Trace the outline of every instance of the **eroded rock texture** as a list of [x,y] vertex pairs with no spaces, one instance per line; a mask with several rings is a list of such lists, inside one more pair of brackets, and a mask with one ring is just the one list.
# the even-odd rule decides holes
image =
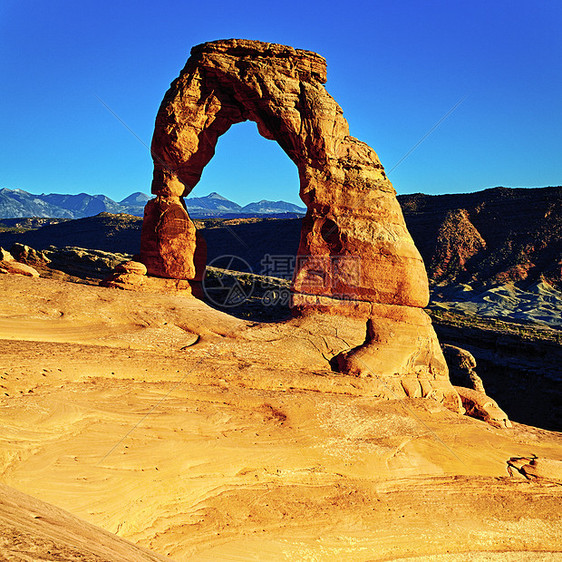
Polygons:
[[39,277],[39,274],[36,269],[26,264],[16,261],[9,251],[8,252],[2,248],[0,248],[0,274],[10,274],[23,275],[31,277]]
[[363,344],[348,351],[343,352],[332,358],[332,366],[338,371],[362,377],[372,377],[380,379],[381,383],[378,387],[379,395],[392,399],[407,397],[416,398],[432,398],[454,410],[459,411],[459,398],[449,382],[447,367],[429,318],[423,310],[417,308],[392,305],[373,305],[374,312],[367,321],[366,336]]
[[460,386],[474,390],[485,394],[485,391],[482,379],[478,375],[475,369],[477,365],[475,358],[471,353],[464,349],[448,344],[443,344],[441,347],[449,369],[450,381],[456,386]]
[[[203,169],[213,156],[218,138],[234,124],[247,120],[255,121],[261,136],[277,142],[299,169],[300,195],[308,210],[302,228],[293,288],[293,309],[296,315],[319,311],[365,317],[381,336],[364,343],[369,352],[363,353],[360,366],[350,355],[335,361],[342,369],[362,375],[402,378],[407,375],[435,381],[434,388],[447,387],[449,395],[457,397],[448,380],[447,368],[429,320],[421,310],[429,302],[428,282],[423,262],[407,230],[395,193],[373,148],[351,136],[341,108],[326,91],[326,62],[320,55],[286,46],[245,40],[221,40],[194,47],[184,69],[167,92],[158,113],[152,145],[154,168],[152,191],[157,197],[146,206],[140,255],[150,275],[187,279],[196,278],[199,244],[182,200],[200,180]],[[401,383],[395,389],[402,397],[411,393]],[[431,393],[427,383],[421,394]]]
[[484,421],[499,428],[511,428],[512,424],[507,415],[498,405],[497,402],[482,392],[459,386],[455,388],[461,399],[462,403],[467,415]]
[[428,302],[428,287],[424,266],[407,230],[394,191],[375,152],[367,145],[349,135],[349,128],[341,109],[325,89],[326,63],[318,54],[285,46],[244,40],[225,40],[195,46],[185,67],[166,94],[157,116],[152,148],[155,167],[152,191],[158,198],[146,209],[142,256],[151,275],[190,278],[193,273],[193,229],[179,200],[190,193],[199,180],[204,167],[213,156],[218,138],[234,124],[247,120],[255,121],[263,137],[277,141],[300,171],[300,195],[308,209],[301,236],[298,270],[294,282],[295,292],[422,307]]

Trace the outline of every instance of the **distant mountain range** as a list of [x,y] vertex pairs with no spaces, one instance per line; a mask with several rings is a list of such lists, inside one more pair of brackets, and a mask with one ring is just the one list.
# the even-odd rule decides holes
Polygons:
[[[142,217],[145,204],[150,198],[147,194],[136,192],[118,202],[103,195],[90,195],[83,193],[75,195],[63,194],[47,194],[35,195],[20,189],[15,190],[4,188],[0,190],[0,218],[40,217],[77,219],[93,216],[103,212],[116,213],[124,213]],[[239,218],[260,216],[281,217],[296,217],[305,214],[306,209],[284,201],[261,201],[242,206],[214,192],[207,196],[185,199],[186,205],[192,218]]]
[[[543,280],[562,291],[562,187],[529,188],[519,189],[499,187],[473,193],[449,195],[430,195],[418,194],[398,196],[407,226],[425,262],[431,282],[445,286],[463,284],[491,287],[511,282],[533,284]],[[233,216],[235,220],[228,221],[202,220],[197,222],[197,227],[207,241],[208,263],[220,255],[229,254],[242,258],[259,274],[263,258],[266,254],[284,256],[296,255],[300,238],[301,220],[268,220],[272,215],[262,214],[263,220],[245,220],[240,210],[284,210],[292,207],[273,206],[267,201],[242,207],[216,194],[190,201],[202,212],[212,219],[222,213]],[[0,219],[0,246],[9,250],[15,241],[42,250],[52,244],[58,247],[69,245],[113,252],[137,253],[139,249],[142,219],[131,215],[100,214],[76,220],[40,218]],[[144,200],[135,194],[118,204],[126,202],[142,207]]]

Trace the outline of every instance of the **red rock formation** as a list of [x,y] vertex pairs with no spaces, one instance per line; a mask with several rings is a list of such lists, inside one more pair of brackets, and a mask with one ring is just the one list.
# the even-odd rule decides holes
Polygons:
[[439,227],[437,235],[436,251],[432,257],[429,266],[433,279],[440,281],[447,278],[453,278],[461,272],[466,271],[466,263],[480,252],[486,249],[486,244],[479,232],[470,221],[468,213],[464,208],[448,212],[443,222]]
[[[221,40],[194,47],[184,69],[167,92],[158,113],[152,145],[154,168],[152,191],[157,198],[147,204],[142,232],[141,259],[151,275],[181,279],[195,279],[199,252],[194,227],[181,201],[199,181],[204,167],[213,156],[218,138],[236,123],[252,119],[263,137],[277,141],[298,168],[300,180],[300,195],[308,210],[303,223],[293,286],[293,310],[298,315],[320,310],[369,318],[373,332],[382,336],[366,340],[361,367],[349,355],[334,362],[340,368],[360,375],[420,378],[427,382],[421,395],[446,385],[455,410],[460,404],[447,378],[447,368],[429,320],[420,309],[429,303],[428,281],[423,262],[407,230],[396,195],[373,148],[351,136],[341,108],[326,91],[326,61],[317,54],[285,46],[244,40]],[[400,396],[411,394],[400,383]]]
[[300,194],[308,210],[302,229],[298,269],[293,283],[296,292],[412,306],[426,306],[428,299],[427,280],[423,262],[408,233],[394,191],[375,152],[363,142],[351,137],[341,109],[325,89],[326,67],[324,59],[317,54],[280,45],[241,40],[227,40],[203,44],[192,49],[192,55],[180,75],[172,84],[158,112],[152,146],[152,152],[155,165],[152,192],[158,197],[146,208],[141,255],[151,275],[190,279],[194,274],[194,228],[184,212],[181,200],[198,182],[204,167],[212,158],[218,138],[232,125],[249,119],[256,122],[260,133],[266,138],[276,140],[297,166],[300,177]]
[[180,197],[158,197],[146,203],[141,240],[141,261],[146,264],[148,272],[152,275],[168,278],[183,279],[195,279],[195,273],[194,257],[196,246],[196,229],[188,214],[184,204]]
[[39,277],[39,274],[36,269],[26,264],[16,261],[11,254],[2,248],[0,248],[0,274],[11,274],[22,275],[32,277]]

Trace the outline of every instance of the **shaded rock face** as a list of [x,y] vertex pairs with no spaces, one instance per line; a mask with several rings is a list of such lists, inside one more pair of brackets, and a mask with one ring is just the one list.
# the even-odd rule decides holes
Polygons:
[[466,415],[479,419],[499,428],[511,428],[512,424],[507,415],[498,405],[495,401],[484,393],[468,388],[457,386],[455,388],[462,401],[462,404],[466,411]]
[[562,186],[539,188],[510,188],[498,187],[473,193],[435,196],[419,194],[398,196],[408,227],[429,269],[431,280],[437,282],[462,283],[476,283],[491,286],[512,282],[534,283],[544,279],[560,291],[562,284]]
[[486,394],[482,380],[475,371],[477,364],[473,355],[467,350],[445,343],[442,347],[445,358],[449,367],[450,381],[454,386],[465,410],[466,415],[485,421],[491,425],[501,428],[512,427],[511,422],[506,414],[491,397]]
[[443,344],[442,349],[449,368],[450,381],[456,386],[460,386],[472,389],[485,394],[485,391],[482,380],[477,374],[475,369],[477,365],[474,356],[466,350],[449,344]]
[[34,265],[44,265],[50,262],[50,261],[44,252],[38,251],[26,245],[18,243],[12,245],[10,251],[11,255],[18,261],[25,264],[33,266]]
[[60,248],[53,247],[43,252],[50,261],[50,267],[64,272],[70,275],[104,278],[120,263],[128,259],[127,255],[83,248],[70,246]]
[[252,119],[263,137],[277,142],[299,169],[300,196],[306,206],[292,286],[292,310],[296,316],[320,312],[365,318],[368,333],[364,346],[332,360],[335,368],[358,376],[389,377],[390,397],[431,396],[460,412],[460,401],[449,382],[446,364],[428,317],[421,310],[429,301],[428,281],[423,261],[409,234],[394,190],[373,148],[351,136],[342,110],[326,90],[326,61],[317,54],[285,46],[244,40],[221,40],[194,47],[184,69],[168,90],[157,115],[152,145],[154,165],[152,192],[157,197],[146,205],[143,223],[140,260],[147,266],[148,275],[197,281],[204,252],[183,201],[198,182],[205,166],[213,157],[218,138],[236,123]]
[[39,277],[39,274],[36,269],[28,265],[15,260],[12,254],[0,247],[0,274],[22,275],[32,277]]

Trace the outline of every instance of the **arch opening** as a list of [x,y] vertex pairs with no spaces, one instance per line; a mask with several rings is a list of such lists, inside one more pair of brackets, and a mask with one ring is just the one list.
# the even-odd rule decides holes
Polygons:
[[260,134],[255,122],[248,120],[234,125],[218,138],[213,157],[204,168],[199,181],[190,193],[188,197],[200,197],[206,193],[215,192],[243,206],[263,199],[281,200],[304,207],[303,203],[299,196],[299,184],[298,169],[282,149],[277,142],[267,139]]
[[199,295],[210,305],[236,316],[257,321],[275,321],[289,316],[290,286],[296,262],[302,221],[306,208],[298,196],[299,190],[298,170],[276,142],[263,138],[254,122],[246,121],[235,125],[218,138],[213,156],[203,170],[199,181],[184,200],[190,217],[206,244],[206,270]]

